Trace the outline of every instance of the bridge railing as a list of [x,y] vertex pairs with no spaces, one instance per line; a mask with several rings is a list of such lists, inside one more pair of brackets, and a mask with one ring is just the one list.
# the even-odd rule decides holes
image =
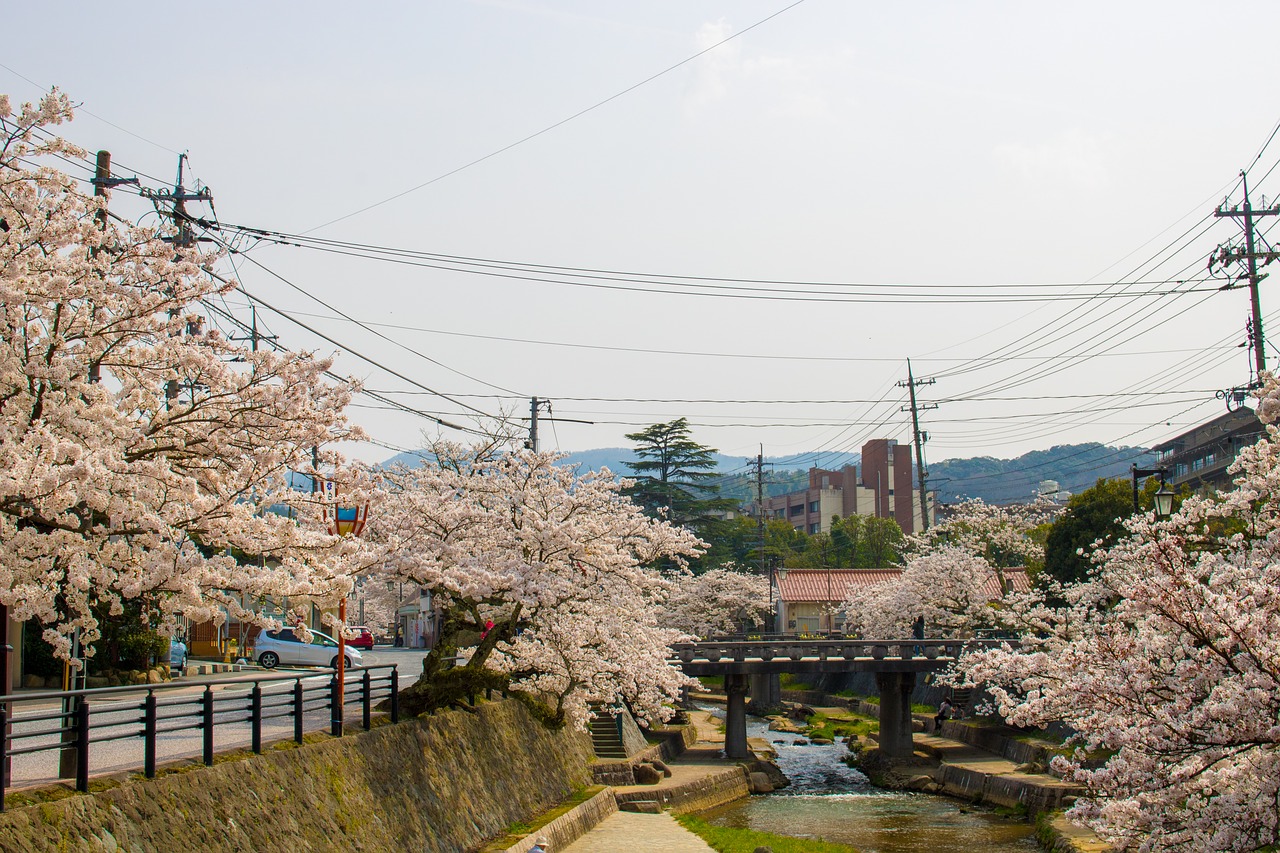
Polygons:
[[1003,640],[966,638],[902,639],[867,639],[835,633],[818,635],[779,634],[757,635],[734,635],[672,645],[672,653],[681,663],[759,660],[768,661],[779,659],[801,660],[815,658],[820,660],[839,659],[907,660],[912,659],[955,659],[966,649],[996,645]]

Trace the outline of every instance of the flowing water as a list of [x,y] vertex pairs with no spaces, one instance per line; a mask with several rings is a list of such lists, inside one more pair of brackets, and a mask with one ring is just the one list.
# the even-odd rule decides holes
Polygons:
[[969,806],[958,800],[931,795],[889,791],[871,786],[864,775],[839,760],[848,752],[844,744],[794,746],[799,736],[768,732],[764,723],[748,718],[748,735],[768,739],[778,754],[777,763],[792,783],[789,787],[773,794],[748,797],[699,816],[716,825],[751,829],[796,837],[816,837],[851,845],[864,853],[937,853],[941,851],[969,851],[973,853],[1030,853],[1039,849],[1030,826],[1026,821],[1004,818],[987,809]]

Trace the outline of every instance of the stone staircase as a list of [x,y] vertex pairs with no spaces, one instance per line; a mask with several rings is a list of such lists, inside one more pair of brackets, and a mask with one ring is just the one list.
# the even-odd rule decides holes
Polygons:
[[599,759],[626,760],[628,756],[621,739],[616,718],[601,706],[594,706],[592,718],[589,725],[595,754]]

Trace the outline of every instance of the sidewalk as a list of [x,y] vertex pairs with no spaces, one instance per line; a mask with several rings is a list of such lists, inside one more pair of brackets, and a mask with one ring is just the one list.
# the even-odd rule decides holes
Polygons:
[[697,836],[680,826],[669,813],[647,814],[617,812],[604,820],[585,835],[557,853],[619,853],[623,851],[643,851],[647,853],[714,853],[713,849]]

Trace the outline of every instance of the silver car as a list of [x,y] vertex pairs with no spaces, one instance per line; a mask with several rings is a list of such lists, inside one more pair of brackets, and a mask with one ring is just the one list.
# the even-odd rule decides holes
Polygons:
[[[254,644],[254,654],[258,663],[265,668],[270,669],[282,664],[288,665],[327,666],[336,668],[338,661],[338,643],[334,638],[314,630],[310,632],[311,640],[308,644],[301,642],[292,629],[285,628],[278,631],[264,631],[259,634]],[[345,664],[347,668],[362,665],[362,656],[359,650],[347,645],[345,649]]]

